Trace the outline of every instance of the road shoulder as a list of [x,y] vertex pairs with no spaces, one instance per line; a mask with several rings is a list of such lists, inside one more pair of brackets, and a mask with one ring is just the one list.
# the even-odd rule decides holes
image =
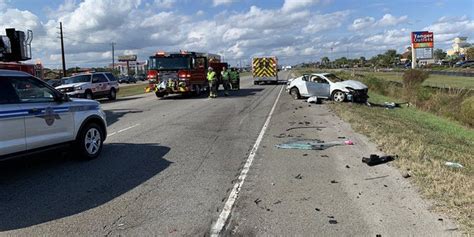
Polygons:
[[[430,204],[419,197],[416,188],[412,186],[408,180],[404,179],[397,169],[388,164],[370,167],[361,162],[361,157],[373,154],[384,155],[367,138],[354,132],[349,125],[330,112],[326,105],[309,104],[303,101],[294,101],[284,94],[281,99],[242,190],[233,212],[227,230],[228,234],[243,235],[303,235],[317,231],[326,235],[394,235],[457,235],[456,226],[444,216],[429,212]],[[354,146],[338,146],[323,150],[289,150],[279,149],[274,146],[298,138],[334,141],[353,140]],[[288,131],[289,128],[303,127]]]

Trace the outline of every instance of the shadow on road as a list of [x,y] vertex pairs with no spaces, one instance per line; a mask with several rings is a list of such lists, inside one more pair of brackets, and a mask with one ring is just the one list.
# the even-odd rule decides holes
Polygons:
[[[244,97],[254,95],[259,92],[264,90],[266,88],[245,88],[235,91],[229,90],[230,97]],[[208,92],[204,92],[198,97],[197,97],[176,94],[177,95],[169,95],[162,98],[160,99],[163,100],[188,100],[203,99],[207,99],[208,97]],[[218,92],[218,97],[224,97],[224,93],[222,87]]]
[[116,100],[102,99],[98,99],[96,100],[102,104],[106,104],[118,102],[134,100],[140,99],[142,97],[125,97],[123,98],[117,98]]
[[127,114],[136,113],[140,113],[144,112],[142,110],[126,109],[114,109],[110,110],[104,110],[104,111],[106,114],[107,125],[109,126],[115,123],[120,120],[120,118],[126,115]]
[[98,159],[89,161],[79,161],[53,154],[0,163],[0,231],[12,230],[31,226],[77,214],[102,205],[140,185],[170,166],[171,162],[162,158],[170,151],[170,148],[153,144],[118,144],[106,144],[102,154]]

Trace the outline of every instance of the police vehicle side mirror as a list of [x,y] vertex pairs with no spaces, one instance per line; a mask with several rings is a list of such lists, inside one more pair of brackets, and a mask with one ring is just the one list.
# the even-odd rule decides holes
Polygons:
[[65,94],[61,93],[57,93],[59,94],[56,94],[55,99],[55,101],[60,103],[61,102],[66,102],[70,100],[69,96],[67,95],[69,94],[63,93]]

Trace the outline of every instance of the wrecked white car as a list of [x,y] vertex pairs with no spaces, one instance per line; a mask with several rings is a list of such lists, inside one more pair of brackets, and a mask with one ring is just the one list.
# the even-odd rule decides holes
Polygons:
[[331,73],[314,73],[312,74],[307,74],[288,81],[286,91],[295,99],[311,97],[315,96],[319,99],[331,99],[336,102],[341,102],[348,101],[364,103],[368,100],[368,87],[364,84],[358,81],[352,80],[344,80]]

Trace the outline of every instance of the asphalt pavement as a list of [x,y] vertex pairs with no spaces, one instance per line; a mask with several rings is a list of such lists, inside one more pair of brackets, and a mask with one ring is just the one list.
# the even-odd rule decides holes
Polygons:
[[[242,79],[241,91],[232,91],[230,97],[224,97],[221,90],[217,99],[174,96],[158,99],[152,93],[119,99],[115,102],[102,104],[107,116],[109,134],[101,158],[90,161],[77,161],[60,152],[0,164],[0,236],[169,236],[208,235],[223,211],[237,182],[243,184],[226,220],[221,235],[370,235],[374,234],[395,235],[431,235],[456,234],[449,230],[457,227],[446,218],[428,211],[430,204],[421,200],[409,182],[401,177],[397,170],[387,164],[370,168],[360,162],[361,157],[377,151],[376,147],[341,121],[324,104],[310,106],[303,101],[294,101],[283,91],[276,104],[283,85],[254,85],[249,76]],[[279,150],[273,145],[298,137],[336,141],[343,136],[354,141],[355,145],[333,147],[323,151]],[[261,140],[245,179],[241,179],[242,170],[267,120],[269,125]],[[288,79],[290,72],[280,72],[280,78]],[[275,104],[272,119],[267,117]]]

